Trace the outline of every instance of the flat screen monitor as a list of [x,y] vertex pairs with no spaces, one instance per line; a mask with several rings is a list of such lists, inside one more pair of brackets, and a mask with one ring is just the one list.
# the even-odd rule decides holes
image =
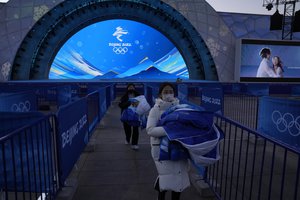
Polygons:
[[236,66],[235,77],[236,81],[245,82],[300,82],[300,41],[271,40],[240,39],[237,43],[236,50]]

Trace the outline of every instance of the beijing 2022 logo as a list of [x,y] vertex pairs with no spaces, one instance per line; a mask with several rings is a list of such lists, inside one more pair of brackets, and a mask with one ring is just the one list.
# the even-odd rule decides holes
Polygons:
[[121,27],[122,26],[117,26],[115,32],[111,35],[115,37],[119,42],[108,43],[110,44],[108,45],[112,47],[112,51],[116,54],[118,54],[123,55],[127,53],[129,49],[132,45],[131,43],[127,43],[123,42],[123,36],[129,34],[129,32]]
[[276,127],[279,132],[283,133],[287,131],[291,136],[299,136],[300,134],[300,116],[295,117],[294,115],[290,113],[286,113],[282,114],[280,111],[276,110],[275,109],[272,113],[272,120]]

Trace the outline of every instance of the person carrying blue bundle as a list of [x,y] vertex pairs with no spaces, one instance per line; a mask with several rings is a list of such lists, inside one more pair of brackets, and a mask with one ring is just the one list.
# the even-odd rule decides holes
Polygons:
[[[219,142],[223,137],[223,132],[213,122],[214,113],[207,111],[187,106],[183,107],[186,104],[181,104],[181,106],[175,106],[171,111],[163,113],[158,125],[163,127],[166,132],[166,137],[170,142],[168,150],[165,145],[161,147],[160,158],[162,160],[171,159],[169,160],[184,159],[190,159],[196,166],[200,167],[207,166],[216,162],[220,159],[219,148]],[[183,153],[187,152],[188,156]],[[176,146],[173,144],[179,144]]]
[[[139,133],[139,127],[138,123],[137,125],[128,124],[128,122],[124,121],[123,122],[123,126],[125,133],[126,138],[125,140],[125,144],[129,144],[131,138],[131,148],[135,150],[139,149],[138,145]],[[128,107],[133,106],[134,108],[135,103],[130,101],[130,99],[132,99],[140,95],[135,89],[135,88],[134,84],[128,84],[126,93],[122,96],[120,101],[119,106],[121,109],[121,115],[122,115],[124,111],[128,109]]]
[[147,101],[144,95],[141,95],[134,98],[130,98],[129,100],[131,103],[131,105],[126,109],[122,112],[120,120],[125,123],[131,126],[135,127],[139,127],[140,125],[141,129],[144,129],[146,127],[147,115],[148,111],[150,110],[150,106]]
[[155,182],[154,188],[158,191],[158,200],[165,200],[165,195],[168,190],[172,191],[172,200],[179,200],[181,192],[185,189],[190,186],[190,182],[188,173],[189,169],[189,163],[187,159],[182,159],[177,161],[167,160],[159,160],[160,152],[160,145],[162,137],[166,136],[166,132],[162,126],[157,126],[162,114],[168,109],[173,106],[179,105],[179,100],[174,97],[175,89],[173,85],[169,83],[162,83],[159,89],[159,97],[156,99],[155,104],[151,110],[148,117],[146,129],[147,133],[150,137],[151,149],[151,153],[155,163],[158,172],[158,176]]

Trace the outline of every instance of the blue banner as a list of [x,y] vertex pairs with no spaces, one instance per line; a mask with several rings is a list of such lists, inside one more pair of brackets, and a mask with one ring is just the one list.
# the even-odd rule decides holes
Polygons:
[[111,92],[110,90],[111,98],[111,102],[115,99],[114,86],[115,85],[111,85],[110,88]]
[[259,102],[258,125],[258,131],[273,138],[278,141],[286,144],[286,145],[300,149],[300,101],[291,99],[282,98],[266,97],[262,97]]
[[201,106],[202,106],[207,110],[205,111],[215,112],[219,112],[223,113],[223,101],[224,103],[223,97],[223,93],[222,89],[218,88],[204,88],[202,89]]
[[48,103],[52,102],[53,103],[56,105],[57,99],[57,91],[56,87],[43,87],[37,86],[38,88],[37,87],[36,93],[38,100],[39,104],[44,103],[42,102]]
[[261,83],[263,84],[248,84],[247,87],[247,94],[253,95],[256,96],[268,96],[269,94],[269,85],[267,84]]
[[59,137],[58,139],[59,143],[58,148],[59,150],[60,168],[61,183],[63,184],[65,180],[68,176],[83,150],[88,141],[88,131],[87,104],[87,100],[88,99],[84,98],[67,105],[60,108],[57,114],[59,125]]
[[186,84],[178,84],[178,99],[180,99],[182,101],[187,101],[188,99],[188,88]]
[[[90,94],[86,97],[87,99],[88,115],[89,133],[91,134],[94,129],[99,121],[100,112],[99,101],[99,93],[100,92],[96,91]],[[90,134],[89,137],[90,139]]]
[[67,86],[63,86],[57,87],[57,106],[60,107],[63,105],[65,105],[71,102],[72,94],[72,90],[70,85],[65,85]]
[[300,85],[293,85],[291,91],[291,95],[294,96],[300,96]]
[[241,93],[245,93],[247,89],[246,85],[241,83],[236,83],[232,84],[232,93],[236,93],[240,94]]
[[100,120],[101,120],[103,116],[104,116],[107,109],[106,100],[106,90],[105,88],[101,88],[100,90],[99,88],[99,105],[100,109],[99,113],[101,114],[99,114]]
[[36,111],[37,109],[37,98],[34,91],[29,91],[28,92],[16,93],[8,93],[0,95],[0,112],[23,112]]
[[106,89],[106,110],[110,105],[111,101],[110,97],[111,99],[111,92],[110,87],[105,87]]

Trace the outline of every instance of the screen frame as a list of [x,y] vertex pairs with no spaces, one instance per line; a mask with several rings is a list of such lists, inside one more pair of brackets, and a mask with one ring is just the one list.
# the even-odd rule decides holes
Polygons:
[[[278,82],[300,82],[300,75],[299,73],[299,78],[279,78],[251,77],[242,77],[240,76],[241,66],[241,51],[242,47],[244,44],[265,45],[274,45],[295,46],[299,46],[300,48],[300,40],[289,40],[291,41],[283,40],[273,40],[261,39],[256,39],[241,38],[236,41],[235,61],[235,71],[234,80],[237,82]],[[300,73],[300,68],[299,71]]]

